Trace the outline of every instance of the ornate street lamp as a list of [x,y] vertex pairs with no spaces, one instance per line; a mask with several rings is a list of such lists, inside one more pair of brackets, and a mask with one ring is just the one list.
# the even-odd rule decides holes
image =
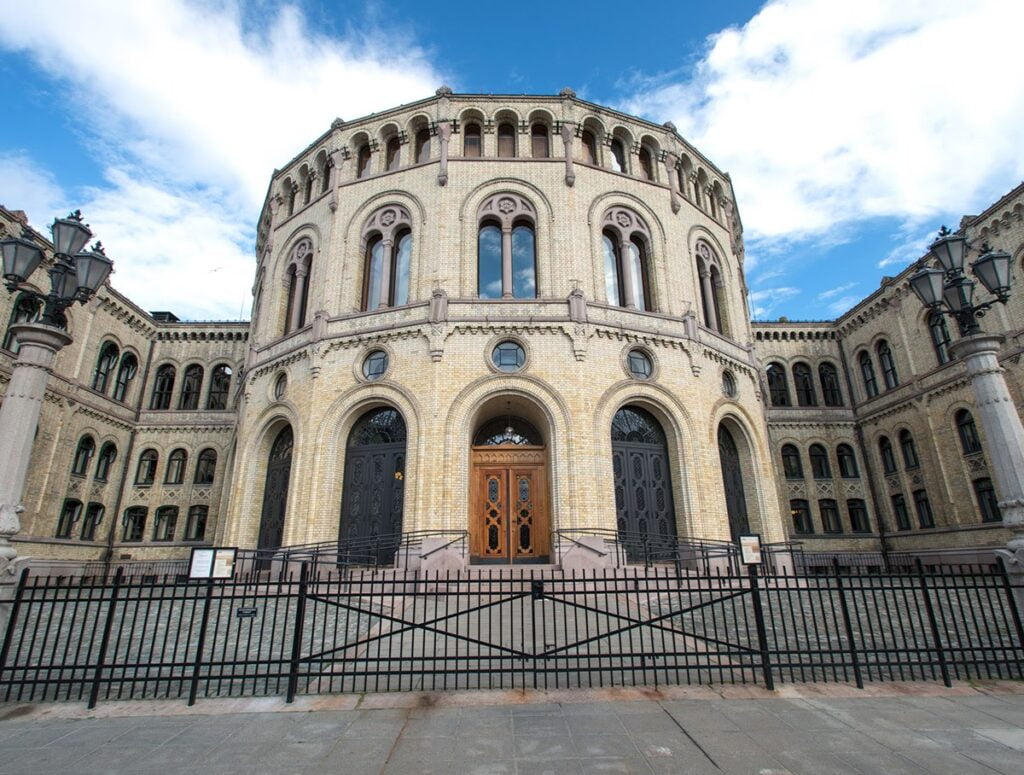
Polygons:
[[999,349],[1005,338],[1001,335],[984,333],[978,321],[996,302],[1006,304],[1010,295],[1010,254],[982,243],[977,260],[969,265],[970,271],[994,299],[975,302],[976,282],[963,270],[970,247],[963,233],[954,233],[943,227],[930,247],[930,253],[942,268],[929,268],[925,258],[919,271],[910,278],[910,286],[924,305],[935,313],[953,317],[957,322],[962,338],[949,347],[953,356],[964,360],[975,393],[977,405],[988,443],[989,458],[1002,499],[999,503],[1004,525],[1015,533],[1008,543],[1008,551],[998,552],[1013,573],[1024,573],[1024,426],[1006,384],[998,358]]
[[54,256],[49,269],[50,289],[47,294],[23,285],[44,261],[43,250],[33,239],[33,233],[26,228],[21,237],[13,237],[0,241],[3,264],[3,280],[9,292],[27,295],[42,310],[38,322],[18,323],[9,328],[20,348],[3,403],[0,407],[0,439],[4,440],[0,460],[0,571],[10,567],[16,553],[8,539],[20,530],[19,514],[24,510],[21,504],[31,451],[48,377],[57,352],[73,340],[65,331],[64,311],[76,301],[83,304],[95,294],[110,274],[113,264],[105,255],[100,242],[88,251],[82,250],[93,234],[78,210],[66,217],[55,219],[52,228]]

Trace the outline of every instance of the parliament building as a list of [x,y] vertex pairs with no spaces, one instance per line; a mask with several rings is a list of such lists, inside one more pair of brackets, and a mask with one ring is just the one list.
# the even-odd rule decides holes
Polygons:
[[[108,285],[66,318],[74,342],[58,354],[41,415],[16,546],[20,555],[69,561],[180,558],[196,545],[273,548],[427,531],[466,531],[471,562],[552,562],[560,536],[602,535],[656,543],[682,537],[725,542],[752,531],[768,543],[798,541],[804,551],[909,551],[978,557],[1007,540],[964,365],[949,356],[954,327],[929,315],[909,290],[910,266],[836,320],[751,322],[744,270],[743,229],[731,179],[675,130],[578,99],[568,88],[557,96],[461,95],[442,87],[434,97],[355,120],[336,122],[272,176],[258,224],[251,322],[182,322],[170,312],[146,312]],[[972,243],[987,242],[1011,253],[1017,289],[1024,274],[1024,189],[1023,185],[958,226]],[[985,329],[1006,335],[1000,360],[1019,411],[1024,404],[1024,292],[985,317]],[[39,313],[28,295],[2,293],[0,321],[32,321]],[[0,394],[6,388],[18,343],[5,335],[0,352]],[[24,214],[0,208],[0,235],[21,233]],[[44,288],[45,264],[28,282]]]

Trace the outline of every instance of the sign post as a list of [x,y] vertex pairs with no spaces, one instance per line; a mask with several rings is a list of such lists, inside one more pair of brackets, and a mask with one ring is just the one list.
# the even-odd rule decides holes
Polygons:
[[229,579],[233,578],[237,552],[237,547],[225,547],[205,548],[193,547],[189,568],[189,579]]

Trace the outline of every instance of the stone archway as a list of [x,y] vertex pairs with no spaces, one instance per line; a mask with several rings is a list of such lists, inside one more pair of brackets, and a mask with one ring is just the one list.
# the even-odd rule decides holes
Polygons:
[[277,433],[269,453],[266,474],[262,510],[257,545],[257,550],[278,550],[282,544],[289,487],[294,437],[291,425],[286,425]]
[[739,450],[733,435],[724,423],[719,425],[718,434],[718,443],[723,482],[731,539],[737,542],[740,535],[751,532],[743,479],[743,473]]

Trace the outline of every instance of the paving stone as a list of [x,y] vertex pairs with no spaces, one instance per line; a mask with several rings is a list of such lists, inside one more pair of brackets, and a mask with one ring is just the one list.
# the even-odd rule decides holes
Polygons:
[[578,735],[573,735],[572,740],[578,753],[582,757],[595,757],[604,756],[625,757],[641,755],[631,736],[624,734]]
[[515,755],[516,759],[550,759],[562,757],[568,758],[576,756],[576,750],[568,736],[550,736],[518,735],[514,737]]
[[581,775],[589,771],[584,769],[583,762],[577,759],[562,758],[543,761],[516,760],[517,775]]

